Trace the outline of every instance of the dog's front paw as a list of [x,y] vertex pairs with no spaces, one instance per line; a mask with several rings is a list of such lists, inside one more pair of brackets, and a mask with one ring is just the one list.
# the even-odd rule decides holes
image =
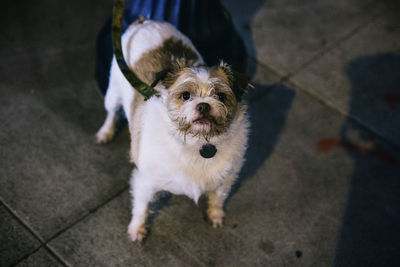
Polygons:
[[101,128],[96,134],[96,142],[99,144],[103,144],[108,142],[111,141],[114,135],[114,131],[113,130]]
[[212,224],[214,229],[215,228],[221,227],[223,226],[223,222],[224,212],[221,208],[209,208],[208,207],[207,212],[208,217]]
[[142,225],[138,227],[132,224],[130,224],[128,228],[128,234],[130,239],[135,242],[136,241],[140,243],[141,242],[142,242],[145,237],[147,233],[146,227],[143,225]]

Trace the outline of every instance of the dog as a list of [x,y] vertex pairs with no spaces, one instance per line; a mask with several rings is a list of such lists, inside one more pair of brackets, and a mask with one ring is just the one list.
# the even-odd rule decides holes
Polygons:
[[222,226],[224,214],[223,205],[244,162],[244,156],[247,146],[249,123],[246,103],[241,99],[249,84],[247,76],[232,70],[230,66],[223,62],[216,66],[209,67],[205,65],[202,57],[189,39],[169,23],[140,19],[128,27],[122,38],[123,51],[127,64],[140,79],[148,84],[153,84],[159,94],[146,101],[127,81],[120,70],[114,57],[111,65],[109,86],[105,98],[106,120],[96,135],[97,143],[105,143],[111,140],[115,134],[118,110],[122,107],[127,117],[131,139],[130,159],[135,164],[130,181],[132,198],[132,219],[128,228],[128,234],[131,240],[141,242],[147,233],[146,224],[148,206],[157,192],[165,191],[190,197],[197,203],[200,196],[204,194],[208,196],[207,216],[214,228]]

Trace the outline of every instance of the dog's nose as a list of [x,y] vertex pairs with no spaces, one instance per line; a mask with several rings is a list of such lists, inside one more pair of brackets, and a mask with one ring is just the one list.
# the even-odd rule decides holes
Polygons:
[[207,103],[202,102],[202,103],[197,104],[196,108],[197,112],[198,110],[200,114],[208,114],[211,108],[209,104]]

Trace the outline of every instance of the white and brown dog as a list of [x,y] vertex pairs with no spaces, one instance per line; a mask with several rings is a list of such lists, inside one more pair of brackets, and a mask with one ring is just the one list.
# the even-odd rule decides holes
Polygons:
[[131,159],[137,167],[132,171],[131,188],[133,199],[132,219],[128,228],[129,237],[133,240],[141,241],[146,234],[145,225],[148,205],[156,193],[164,190],[176,194],[184,194],[197,202],[200,196],[205,193],[208,197],[208,205],[207,214],[214,227],[222,226],[222,221],[224,214],[223,205],[244,161],[244,155],[247,145],[249,123],[246,113],[246,105],[240,100],[248,84],[248,79],[243,75],[235,72],[223,62],[219,66],[209,67],[205,66],[202,58],[189,39],[168,23],[140,19],[127,29],[122,38],[122,45],[127,64],[141,80],[149,84],[155,80],[159,80],[155,88],[161,93],[147,101],[133,89],[121,72],[114,57],[110,73],[109,87],[105,97],[106,119],[96,136],[99,143],[105,143],[114,137],[117,112],[122,105],[128,120],[131,137]]

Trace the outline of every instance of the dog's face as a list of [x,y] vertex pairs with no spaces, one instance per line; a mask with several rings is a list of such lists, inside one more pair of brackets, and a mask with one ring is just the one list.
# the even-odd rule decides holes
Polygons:
[[172,75],[167,76],[164,82],[168,92],[166,103],[169,115],[178,130],[185,135],[190,134],[193,136],[203,137],[207,139],[221,134],[226,132],[235,116],[237,110],[240,104],[241,97],[247,87],[248,81],[247,76],[233,72],[227,65],[221,63],[221,66],[211,67],[200,67],[182,68]]

